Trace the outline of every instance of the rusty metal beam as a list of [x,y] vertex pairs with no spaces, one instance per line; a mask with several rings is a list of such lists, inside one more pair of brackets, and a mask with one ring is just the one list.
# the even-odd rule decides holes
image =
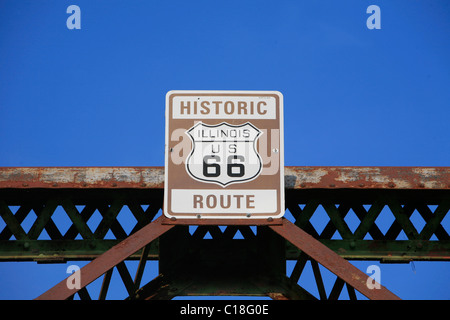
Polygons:
[[204,226],[213,225],[224,225],[222,226],[231,225],[237,226],[239,225],[246,226],[250,225],[254,226],[267,225],[281,225],[282,223],[281,219],[271,219],[273,218],[265,219],[245,219],[241,218],[237,219],[200,219],[202,218],[194,219],[179,219],[173,218],[169,219],[164,217],[161,224],[186,225]]
[[164,188],[164,168],[160,167],[4,167],[0,169],[0,188],[74,188],[78,189],[101,188]]
[[172,228],[174,225],[161,225],[161,218],[158,218],[112,248],[82,268],[80,270],[80,279],[81,285],[80,289],[69,289],[67,285],[67,280],[62,281],[38,297],[36,300],[65,300],[79,291],[98,278],[109,270],[123,261],[128,257],[148,244],[152,241]]
[[341,188],[360,189],[406,189],[411,190],[415,189],[422,190],[450,189],[450,167],[285,167],[285,185],[287,189],[337,189]]
[[379,289],[370,289],[367,285],[368,276],[336,253],[324,245],[297,226],[283,218],[283,225],[271,225],[270,228],[290,242],[313,259],[321,264],[330,271],[367,297],[374,300],[399,300],[397,296],[381,285]]
[[[385,189],[450,190],[450,167],[285,167],[285,189],[337,189],[341,188],[362,189]],[[140,189],[151,188],[164,189],[164,167],[1,167],[0,172],[0,188],[78,188],[82,189],[97,188],[135,188]]]

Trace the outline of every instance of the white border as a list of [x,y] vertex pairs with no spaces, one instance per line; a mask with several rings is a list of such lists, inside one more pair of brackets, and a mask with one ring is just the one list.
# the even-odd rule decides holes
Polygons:
[[[169,218],[186,219],[203,219],[201,220],[210,219],[248,219],[250,220],[255,219],[280,218],[284,216],[286,208],[285,207],[285,193],[284,170],[284,102],[282,93],[278,91],[251,91],[241,90],[237,91],[231,90],[171,90],[166,93],[165,106],[165,169],[163,213],[165,217]],[[263,95],[274,94],[279,97],[279,108],[280,142],[280,193],[280,206],[281,212],[277,215],[259,215],[247,217],[244,215],[240,215],[236,214],[227,216],[214,215],[202,216],[199,218],[193,215],[185,216],[174,216],[167,214],[165,210],[168,206],[168,192],[167,188],[168,174],[168,169],[169,152],[168,148],[169,144],[168,128],[169,120],[169,97],[174,94],[180,95],[187,94],[242,94]]]

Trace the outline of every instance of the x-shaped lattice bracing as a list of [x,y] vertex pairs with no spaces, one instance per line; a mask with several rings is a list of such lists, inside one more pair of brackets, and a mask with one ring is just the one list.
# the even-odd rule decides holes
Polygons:
[[[413,254],[419,258],[429,259],[428,251],[433,253],[432,258],[448,260],[448,244],[450,239],[443,220],[450,208],[450,200],[447,194],[431,200],[408,196],[406,200],[394,192],[371,197],[370,201],[352,200],[347,197],[341,201],[334,196],[328,197],[327,195],[302,197],[287,195],[287,208],[293,216],[296,225],[337,252],[344,252],[339,249],[355,242],[357,250],[363,243],[373,241],[366,238],[370,235],[374,242],[379,241],[385,243],[390,251],[393,244],[400,247],[398,256],[409,258]],[[63,240],[64,252],[68,252],[70,241],[94,241],[103,240],[109,231],[118,242],[135,233],[150,223],[161,208],[161,199],[154,197],[151,201],[134,199],[128,195],[121,197],[107,197],[96,199],[75,199],[58,193],[54,196],[50,191],[43,197],[34,196],[33,200],[27,200],[10,202],[0,199],[0,214],[6,226],[0,231],[1,246],[5,247],[13,247],[15,242],[33,242],[32,246],[38,245],[43,231],[46,231],[51,240]],[[239,230],[245,240],[252,240],[256,235],[249,226],[230,225],[225,228],[217,226],[199,226],[191,236],[195,239],[203,239],[208,232],[214,240],[232,240]],[[126,206],[137,221],[130,232],[126,232],[117,218]],[[320,207],[324,209],[329,220],[323,230],[319,233],[311,219]],[[53,215],[57,208],[62,208],[72,223],[64,234],[60,228],[59,223]],[[390,212],[394,219],[385,233],[377,224],[385,212]],[[320,272],[316,262],[312,262],[313,273],[317,283],[320,297],[325,298]],[[412,245],[423,246],[422,251],[408,250],[402,247],[409,245],[397,240],[402,230]],[[345,218],[351,210],[359,220],[358,226],[352,232]],[[425,221],[424,227],[419,231],[410,219],[415,210]],[[338,277],[328,298],[338,297],[344,285]],[[118,269],[123,281],[129,293],[132,287],[122,265]],[[36,216],[27,232],[22,225],[25,219],[30,215],[32,210]],[[97,209],[102,219],[95,229],[89,222]],[[286,253],[286,260],[296,260],[301,252],[288,249]],[[297,263],[290,277],[294,283],[301,268],[301,264]],[[347,257],[355,257],[356,250],[346,250]],[[337,231],[343,240],[332,240]],[[347,284],[350,298],[354,290]],[[80,293],[85,298],[87,292],[84,288]],[[434,234],[439,241],[430,240]],[[108,271],[105,271],[105,284],[108,277]],[[153,251],[153,258],[157,257],[157,251]],[[13,258],[19,256],[14,250]],[[14,214],[13,207],[18,207]],[[379,255],[386,255],[383,250]],[[149,205],[145,210],[143,205]],[[105,252],[109,247],[103,247]],[[135,259],[140,257],[134,254]],[[78,234],[81,239],[77,240]],[[12,240],[13,236],[17,241]]]
[[[2,200],[0,200],[0,215],[6,224],[4,228],[0,231],[0,240],[10,240],[13,235],[18,240],[37,240],[45,229],[51,240],[74,240],[79,234],[83,240],[104,239],[109,230],[117,239],[125,239],[129,234],[127,234],[117,219],[118,214],[122,211],[124,206],[128,206],[137,221],[130,234],[135,232],[150,222],[160,209],[160,206],[151,205],[144,211],[140,205],[134,203],[126,204],[124,199],[115,199],[111,205],[103,202],[91,203],[86,203],[80,212],[70,198],[65,198],[61,199],[50,199],[44,204],[38,203],[22,204],[14,214],[8,205]],[[63,236],[58,224],[53,221],[52,216],[59,205],[62,207],[72,223]],[[102,218],[100,222],[93,232],[88,224],[89,220],[93,215],[96,210],[101,214]],[[30,229],[26,232],[21,225],[26,218],[31,215],[31,211],[37,215]]]
[[[367,211],[363,204],[344,202],[336,206],[335,204],[329,201],[324,201],[320,202],[316,199],[312,199],[306,202],[302,210],[298,204],[292,202],[288,207],[295,220],[295,224],[309,233],[316,238],[321,239],[331,239],[337,230],[343,239],[347,240],[351,239],[356,240],[363,240],[369,233],[373,240],[396,240],[403,229],[409,240],[429,240],[434,233],[439,240],[450,240],[448,233],[444,228],[441,223],[450,208],[450,199],[442,199],[433,212],[425,202],[409,202],[402,205],[394,198],[392,197],[387,200],[378,199],[373,202]],[[325,227],[320,234],[316,230],[311,222],[311,218],[321,204],[330,219]],[[385,208],[389,208],[395,218],[384,235],[375,222]],[[356,216],[360,219],[360,223],[353,233],[344,219],[349,212],[351,208]],[[426,223],[420,233],[416,229],[414,225],[409,219],[415,210],[421,215]]]

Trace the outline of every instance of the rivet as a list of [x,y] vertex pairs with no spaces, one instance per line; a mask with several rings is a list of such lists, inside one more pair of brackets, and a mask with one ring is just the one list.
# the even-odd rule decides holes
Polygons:
[[200,213],[199,215],[198,213],[197,218],[199,218],[200,220],[201,216]]
[[252,217],[251,216],[251,214],[249,213],[245,216],[248,218]]
[[176,217],[171,217],[170,220],[172,221],[176,221],[177,220]]
[[273,218],[272,217],[268,217],[267,220],[268,222],[272,222],[273,220]]

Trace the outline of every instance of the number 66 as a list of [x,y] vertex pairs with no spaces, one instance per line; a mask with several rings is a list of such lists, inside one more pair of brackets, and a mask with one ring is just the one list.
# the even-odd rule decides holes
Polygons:
[[[203,159],[203,175],[206,177],[216,177],[220,176],[221,170],[220,164],[219,164],[221,160],[220,156],[214,155],[206,155]],[[245,166],[241,163],[236,163],[232,160],[238,160],[241,162],[245,162],[245,157],[238,155],[230,155],[227,159],[227,175],[230,177],[240,177],[244,176],[245,172]],[[214,160],[213,162],[209,162],[209,160]]]

